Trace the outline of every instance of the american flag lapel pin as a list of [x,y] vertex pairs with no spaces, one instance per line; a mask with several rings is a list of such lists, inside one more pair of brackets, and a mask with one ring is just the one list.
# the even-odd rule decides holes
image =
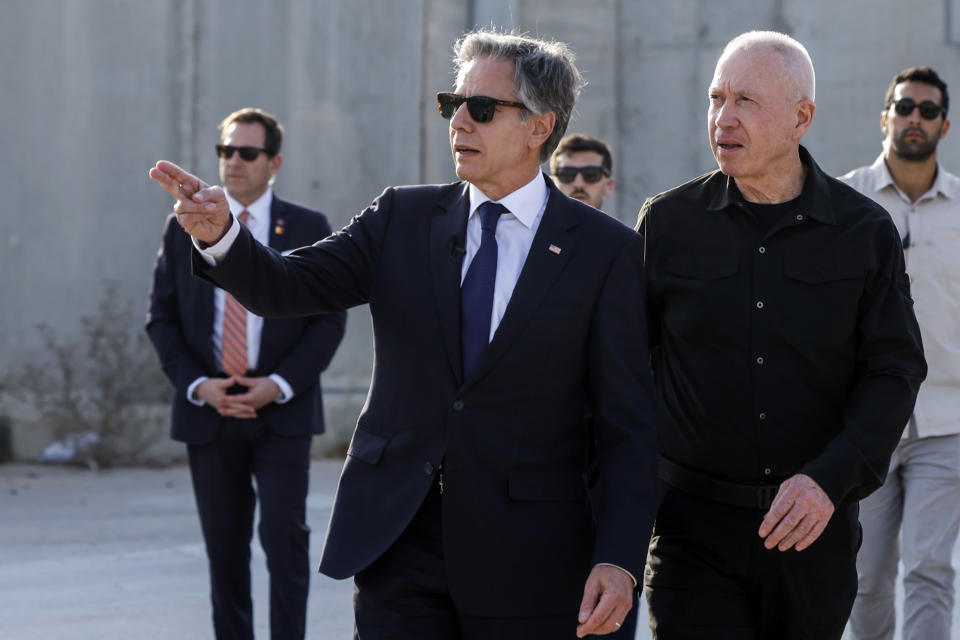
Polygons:
[[559,255],[562,251],[561,248],[554,244],[550,244],[548,248],[549,251],[555,254]]

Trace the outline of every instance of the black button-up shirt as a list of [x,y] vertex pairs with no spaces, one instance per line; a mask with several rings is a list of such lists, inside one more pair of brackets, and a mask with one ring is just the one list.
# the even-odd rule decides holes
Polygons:
[[808,171],[801,195],[773,226],[760,225],[732,179],[717,170],[646,201],[639,215],[638,229],[644,233],[650,344],[658,391],[658,427],[662,454],[675,462],[724,480],[775,483],[800,472],[811,476],[837,505],[846,498],[859,499],[883,483],[890,457],[911,414],[918,388],[926,373],[919,330],[914,315],[899,236],[888,214],[872,201],[823,173],[802,146],[800,156]]

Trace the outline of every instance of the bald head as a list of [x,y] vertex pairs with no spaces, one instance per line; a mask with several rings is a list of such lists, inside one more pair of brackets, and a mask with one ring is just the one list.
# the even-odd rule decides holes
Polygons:
[[772,31],[751,31],[740,35],[730,41],[724,49],[718,61],[718,67],[726,59],[735,53],[743,51],[770,51],[776,53],[780,63],[786,98],[792,102],[803,100],[815,101],[815,74],[811,58],[803,45],[793,38],[783,33]]

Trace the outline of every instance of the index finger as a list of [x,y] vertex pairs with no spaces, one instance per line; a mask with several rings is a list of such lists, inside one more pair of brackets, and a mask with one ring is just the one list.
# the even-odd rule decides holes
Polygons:
[[148,172],[149,177],[156,181],[169,193],[177,198],[190,197],[194,193],[208,186],[199,179],[172,162],[161,160]]
[[584,634],[592,633],[601,628],[611,615],[615,612],[617,603],[616,598],[608,592],[604,592],[601,596],[599,601],[588,619],[578,626],[577,631]]

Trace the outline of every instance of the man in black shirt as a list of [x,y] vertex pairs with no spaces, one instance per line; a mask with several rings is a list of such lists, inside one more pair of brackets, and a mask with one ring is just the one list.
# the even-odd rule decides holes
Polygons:
[[750,32],[731,40],[720,57],[709,92],[708,134],[719,169],[646,201],[637,226],[644,233],[650,344],[658,390],[658,414],[664,493],[652,537],[645,578],[652,630],[659,640],[686,638],[840,638],[856,592],[855,554],[860,540],[856,501],[879,487],[926,370],[897,231],[881,207],[823,173],[799,142],[814,120],[814,71],[807,51],[791,37],[771,32]]

